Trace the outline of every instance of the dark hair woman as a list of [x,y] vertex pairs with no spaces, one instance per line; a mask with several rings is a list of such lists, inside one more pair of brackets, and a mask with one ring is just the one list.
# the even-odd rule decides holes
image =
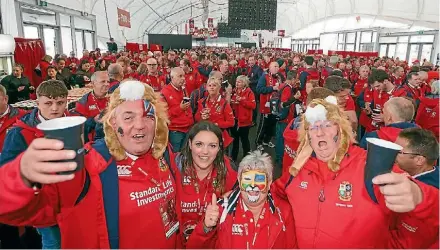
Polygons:
[[1,80],[0,84],[4,86],[7,92],[9,99],[8,103],[11,104],[21,101],[28,100],[30,99],[30,93],[36,89],[31,85],[31,84],[28,78],[23,75],[24,68],[23,65],[16,63],[13,68],[12,74],[5,77]]
[[81,60],[80,64],[76,73],[75,81],[75,85],[76,85],[79,87],[84,87],[85,85],[86,84],[90,82],[91,75],[93,74],[90,70],[91,65],[90,65],[89,61],[85,60]]
[[213,196],[220,196],[233,189],[237,181],[237,176],[235,164],[230,159],[225,156],[222,137],[222,131],[219,127],[208,121],[203,121],[194,125],[188,133],[188,139],[181,152],[176,157],[177,168],[174,172],[176,173],[177,196],[179,200],[177,203],[177,209],[182,213],[182,230],[183,236],[187,239],[196,225],[202,218],[206,207],[212,200]]

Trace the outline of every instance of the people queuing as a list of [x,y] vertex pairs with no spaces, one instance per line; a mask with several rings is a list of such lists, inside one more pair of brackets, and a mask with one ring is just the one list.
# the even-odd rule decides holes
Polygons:
[[[379,248],[438,248],[438,89],[438,68],[414,66],[394,58],[345,58],[341,56],[307,55],[283,51],[228,48],[197,48],[190,50],[159,52],[116,52],[84,51],[82,59],[58,55],[51,66],[52,58],[44,57],[39,68],[47,80],[36,84],[37,108],[28,113],[8,105],[30,98],[33,86],[23,74],[23,67],[17,63],[12,74],[0,82],[0,137],[3,148],[0,157],[0,204],[0,222],[14,226],[35,226],[42,238],[43,248]],[[84,166],[73,174],[53,174],[77,169],[71,161],[75,155],[56,140],[46,139],[36,125],[51,119],[78,115],[86,117],[84,136],[86,153]],[[385,173],[373,179],[373,193],[364,185],[368,138],[380,138],[402,146],[392,173]],[[87,86],[91,91],[82,97],[71,111],[66,110],[68,89]],[[259,116],[256,139],[251,134]],[[275,147],[273,158],[265,153]],[[273,171],[283,173],[277,180]],[[249,138],[256,140],[255,149]]]

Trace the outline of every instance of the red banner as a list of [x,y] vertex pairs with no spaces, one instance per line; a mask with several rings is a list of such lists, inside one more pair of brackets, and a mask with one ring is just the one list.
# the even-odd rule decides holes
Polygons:
[[278,36],[283,37],[285,36],[285,30],[278,30]]
[[130,12],[117,8],[118,20],[118,22],[119,26],[131,28],[130,17]]
[[195,31],[194,19],[190,18],[192,19],[189,19],[189,31],[191,35],[193,35]]

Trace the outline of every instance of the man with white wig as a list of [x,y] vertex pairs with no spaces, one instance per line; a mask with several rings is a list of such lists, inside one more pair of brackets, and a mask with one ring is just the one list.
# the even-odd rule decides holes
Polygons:
[[[288,200],[291,206],[295,220],[295,228],[299,248],[397,248],[405,239],[399,235],[408,235],[405,230],[417,230],[409,226],[413,220],[423,221],[427,227],[438,227],[438,198],[429,186],[406,175],[392,172],[379,175],[372,179],[364,178],[367,152],[356,146],[350,123],[337,104],[337,100],[332,96],[325,99],[316,99],[309,103],[300,125],[299,134],[300,144],[297,155],[289,171],[273,184],[271,188],[274,195]],[[414,237],[413,241],[422,244],[421,240]],[[401,221],[402,224],[394,225],[393,221]]]
[[261,151],[254,151],[244,157],[239,165],[238,174],[239,188],[233,190],[227,198],[222,199],[217,202],[217,197],[213,193],[212,200],[206,210],[204,219],[200,221],[189,238],[186,247],[189,248],[200,248],[259,249],[267,249],[296,248],[297,246],[294,222],[290,205],[285,201],[272,197],[269,189],[273,179],[273,165],[271,159],[267,153],[261,153]]
[[77,169],[76,163],[71,161],[76,155],[74,151],[64,150],[62,141],[40,138],[31,143],[25,152],[0,168],[0,222],[12,225],[30,225],[42,227],[58,223],[61,233],[61,248],[68,248],[176,248],[177,236],[179,225],[175,208],[176,188],[168,163],[175,160],[164,156],[168,140],[167,113],[165,106],[158,93],[156,94],[150,86],[137,81],[125,81],[111,96],[106,113],[103,118],[105,139],[85,146],[86,153],[84,161],[84,167],[72,174],[54,174]]

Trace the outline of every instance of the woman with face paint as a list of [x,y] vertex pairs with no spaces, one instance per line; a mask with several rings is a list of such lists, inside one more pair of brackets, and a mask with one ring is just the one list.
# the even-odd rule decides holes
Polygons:
[[297,244],[293,217],[290,205],[285,201],[272,197],[269,189],[272,182],[273,165],[269,156],[265,153],[263,154],[259,151],[254,151],[243,158],[238,170],[238,175],[239,187],[225,198],[217,203],[216,197],[213,195],[207,209],[203,220],[199,222],[189,239],[187,244],[187,248],[215,248],[250,249],[271,249],[296,248]]
[[224,153],[222,134],[221,129],[212,123],[205,120],[194,125],[188,133],[188,140],[181,153],[176,156],[176,169],[174,169],[178,195],[177,210],[181,212],[181,232],[185,242],[196,226],[202,219],[206,208],[211,202],[211,198],[213,194],[220,196],[234,188],[237,184],[237,177],[236,168],[232,167],[233,163]]
[[[271,189],[274,195],[289,201],[295,220],[295,227],[299,248],[406,248],[422,248],[429,247],[430,242],[425,242],[415,235],[407,232],[412,230],[415,234],[414,221],[424,221],[427,229],[438,229],[438,193],[433,192],[432,187],[417,180],[411,179],[406,175],[384,170],[385,174],[378,173],[369,179],[365,173],[384,168],[384,166],[366,169],[367,152],[356,145],[350,124],[334,96],[323,99],[315,99],[309,103],[299,127],[299,145],[296,157],[288,172],[275,182]],[[380,157],[378,154],[371,157]],[[394,223],[399,220],[403,223]]]

